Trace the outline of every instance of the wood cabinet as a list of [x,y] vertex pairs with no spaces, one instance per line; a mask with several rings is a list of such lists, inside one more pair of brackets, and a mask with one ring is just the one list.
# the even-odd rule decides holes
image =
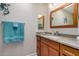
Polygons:
[[63,45],[61,43],[60,48],[60,55],[63,56],[79,56],[79,50],[73,48],[65,45]]
[[37,55],[40,56],[79,56],[79,50],[68,46],[66,45],[64,45],[60,43],[54,41],[40,36],[37,36]]
[[37,55],[40,56],[41,54],[41,43],[40,45],[41,41],[41,39],[38,35],[37,38]]
[[59,43],[56,42],[51,40],[47,40],[48,50],[48,56],[59,56]]
[[[37,49],[38,50],[40,50],[40,54],[39,51],[37,53],[38,55],[45,56],[58,56],[59,54],[59,43],[49,40],[43,37],[41,37],[40,40],[41,40],[40,43],[41,47],[40,45]],[[39,45],[39,42],[37,42],[37,45]],[[38,39],[37,41],[39,41]],[[39,47],[40,47],[40,48],[39,49]]]
[[47,39],[46,41],[46,38],[41,37],[41,55],[44,56],[58,56],[59,54],[59,43],[57,43],[53,41]]
[[48,56],[48,46],[42,42],[41,43],[41,56]]
[[50,47],[48,47],[48,56],[59,56],[59,51],[56,50]]

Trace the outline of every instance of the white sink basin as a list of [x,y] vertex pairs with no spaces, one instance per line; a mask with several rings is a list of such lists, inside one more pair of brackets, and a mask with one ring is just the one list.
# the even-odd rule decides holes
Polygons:
[[54,38],[57,39],[61,37],[58,36],[46,36],[50,38]]

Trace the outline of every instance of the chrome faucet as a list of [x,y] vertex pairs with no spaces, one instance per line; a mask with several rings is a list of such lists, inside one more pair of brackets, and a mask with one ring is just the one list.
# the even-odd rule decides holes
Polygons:
[[53,34],[55,35],[59,35],[59,32],[57,31]]

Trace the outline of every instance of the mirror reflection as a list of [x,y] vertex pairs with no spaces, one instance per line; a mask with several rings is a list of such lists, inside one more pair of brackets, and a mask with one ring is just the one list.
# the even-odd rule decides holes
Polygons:
[[72,4],[64,8],[52,13],[52,26],[56,26],[67,25],[73,25],[73,5]]

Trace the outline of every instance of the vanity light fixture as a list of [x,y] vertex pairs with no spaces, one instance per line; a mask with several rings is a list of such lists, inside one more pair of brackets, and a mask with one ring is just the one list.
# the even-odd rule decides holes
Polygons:
[[50,10],[53,6],[53,3],[50,3],[49,6]]
[[38,14],[37,18],[38,17],[39,18],[43,16],[44,15]]

